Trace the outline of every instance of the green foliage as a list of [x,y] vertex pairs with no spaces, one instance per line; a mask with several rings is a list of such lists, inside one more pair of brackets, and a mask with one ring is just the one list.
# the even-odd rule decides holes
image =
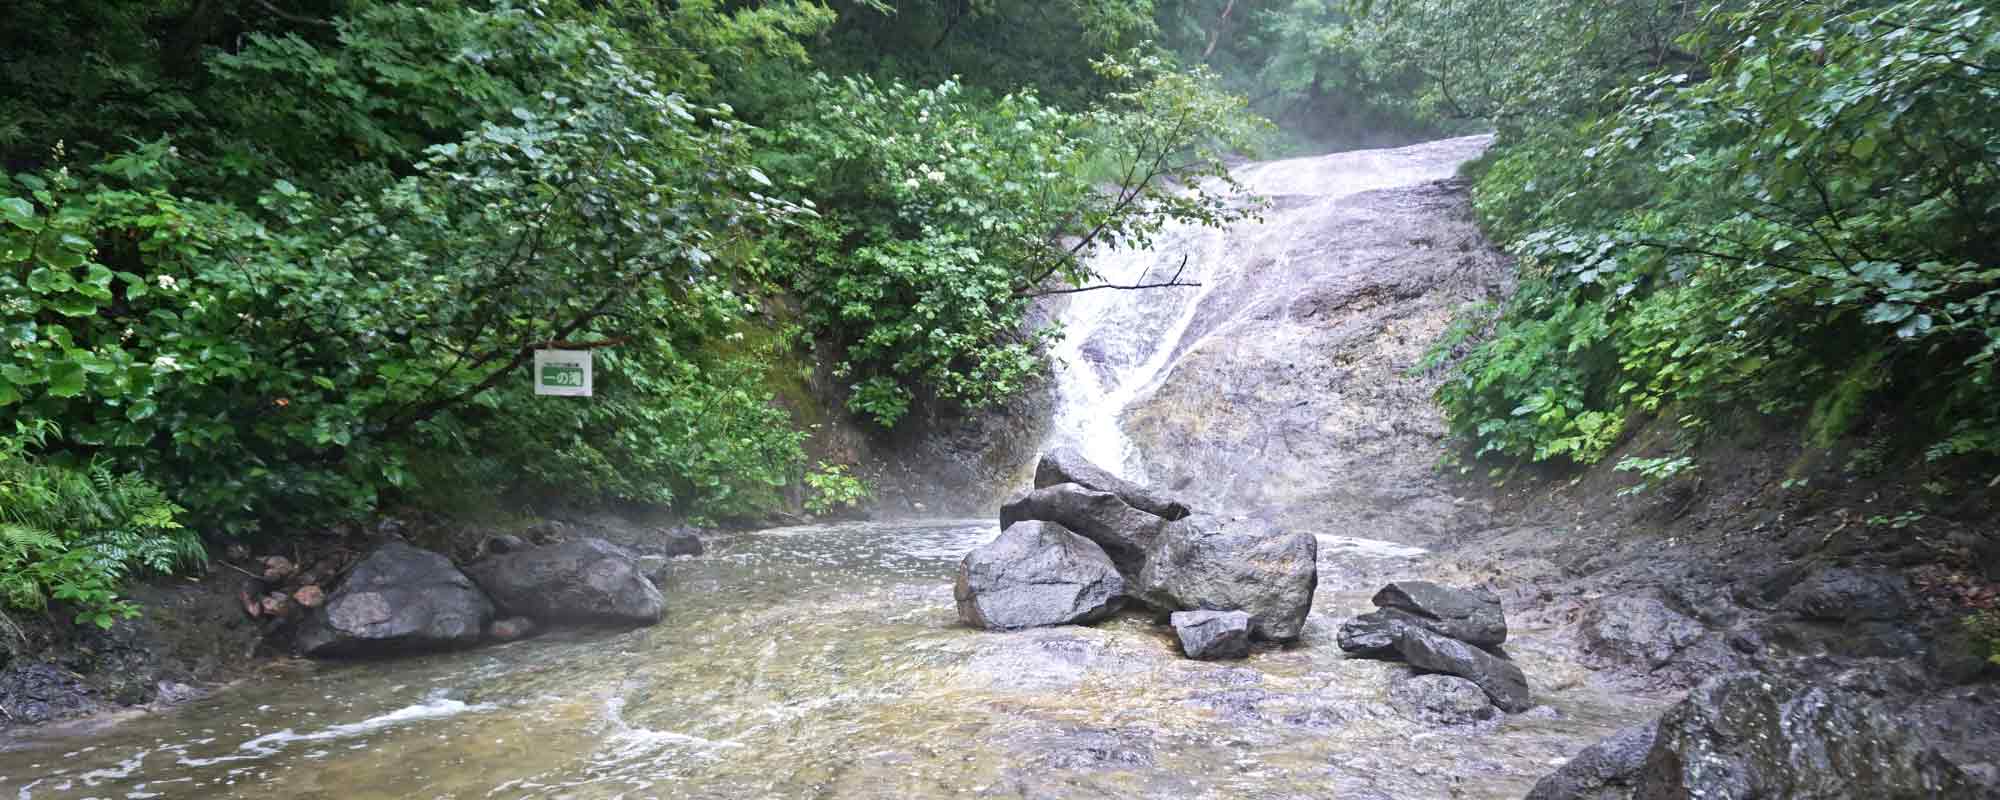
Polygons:
[[1623,459],[1613,468],[1617,471],[1638,473],[1643,479],[1639,484],[1619,490],[1619,496],[1629,496],[1643,493],[1658,485],[1666,483],[1694,471],[1695,467],[1693,457],[1676,456],[1649,458],[1630,457]]
[[[1098,62],[1099,72],[1117,88],[1101,106],[1076,114],[1043,104],[1033,93],[1012,94],[988,104],[970,98],[956,82],[922,90],[860,78],[815,78],[822,97],[809,116],[771,134],[786,157],[769,159],[781,182],[817,199],[818,214],[792,248],[798,268],[790,279],[805,303],[808,324],[843,347],[837,373],[853,380],[849,407],[892,427],[922,392],[974,408],[1010,396],[1041,372],[1039,346],[1052,332],[1026,329],[1029,301],[1058,281],[1082,288],[1097,281],[1085,259],[1096,250],[1145,246],[1168,221],[1221,225],[1253,214],[1222,165],[1222,147],[1243,142],[1252,129],[1238,99],[1214,91],[1210,75],[1178,72],[1157,57],[1135,53]],[[1091,165],[1111,164],[1117,183],[1107,191],[1091,179]]]
[[816,468],[805,475],[805,482],[810,492],[804,506],[811,514],[824,515],[845,509],[856,508],[872,494],[866,482],[850,474],[848,465],[819,463]]
[[[1485,165],[1478,189],[1479,213],[1518,257],[1523,281],[1488,342],[1464,360],[1440,394],[1456,430],[1491,455],[1590,462],[1604,454],[1605,422],[1677,410],[1694,430],[1741,409],[1790,414],[1813,397],[1812,436],[1823,445],[1843,433],[1867,401],[1892,397],[1911,427],[1932,437],[1932,455],[1993,454],[2000,421],[1992,364],[2000,346],[2000,268],[1992,248],[2000,215],[2000,87],[1992,65],[2000,58],[2000,23],[1979,5],[1945,0],[1839,4],[1762,0],[1720,10],[1668,44],[1654,63],[1603,62],[1593,81],[1613,77],[1625,86],[1607,95],[1618,107],[1558,103],[1565,116],[1508,128]],[[1503,92],[1500,107],[1541,114],[1534,92]]]
[[1967,630],[1984,649],[1989,663],[2000,667],[2000,612],[1989,609],[1964,617],[1962,621]]
[[119,618],[136,617],[137,609],[118,596],[124,579],[137,573],[164,573],[205,563],[205,552],[198,538],[178,522],[182,509],[167,500],[157,487],[133,475],[116,473],[103,463],[94,461],[78,468],[44,463],[28,453],[49,431],[48,425],[28,426],[24,435],[0,436],[0,602],[21,610],[43,610],[51,601],[64,603],[76,610],[76,621],[108,628]]

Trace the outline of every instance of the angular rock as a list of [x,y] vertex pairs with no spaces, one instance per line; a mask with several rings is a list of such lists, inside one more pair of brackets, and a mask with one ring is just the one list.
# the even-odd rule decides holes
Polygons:
[[533,620],[525,617],[509,617],[497,620],[489,626],[487,634],[490,638],[500,641],[511,641],[523,638],[535,632],[536,626]]
[[1250,614],[1240,611],[1224,611],[1198,610],[1175,612],[1170,615],[1170,622],[1177,635],[1184,653],[1188,658],[1202,660],[1238,659],[1247,657],[1249,653]]
[[1238,610],[1250,613],[1252,635],[1267,640],[1295,640],[1303,629],[1317,583],[1317,539],[1307,532],[1286,533],[1258,523],[1196,514],[1166,525],[1147,554],[1137,594],[1144,602],[1162,611],[1207,610]]
[[1075,483],[1064,483],[1017,494],[1003,505],[1000,518],[1003,530],[1018,522],[1029,520],[1052,522],[1099,545],[1118,568],[1129,586],[1136,583],[1143,568],[1146,554],[1167,522],[1159,517],[1132,507],[1114,493],[1092,490]]
[[1657,722],[1650,722],[1626,729],[1585,748],[1558,769],[1539,780],[1524,800],[1626,800],[1631,797],[1639,775],[1655,742]]
[[485,542],[485,549],[488,554],[499,554],[519,552],[529,549],[533,546],[523,537],[511,534],[503,534],[488,538]]
[[525,616],[542,623],[558,622],[590,624],[655,624],[665,617],[665,600],[655,585],[642,573],[630,553],[600,539],[586,538],[492,556],[471,565],[467,571],[507,616]]
[[1344,651],[1366,657],[1379,657],[1394,654],[1396,638],[1403,628],[1410,626],[1423,627],[1422,622],[1418,617],[1400,609],[1385,608],[1357,616],[1342,625],[1337,634],[1337,644]]
[[1969,798],[1987,796],[1979,783],[1903,722],[1869,703],[1863,695],[1758,673],[1735,673],[1706,680],[1660,718],[1656,740],[1641,771],[1634,796],[1646,800],[1670,798]]
[[1397,635],[1396,649],[1411,666],[1424,671],[1445,673],[1467,679],[1481,688],[1498,708],[1509,713],[1524,711],[1533,706],[1532,696],[1524,675],[1518,667],[1470,644],[1421,628],[1406,628]]
[[376,549],[354,569],[326,601],[305,620],[295,642],[299,650],[308,655],[337,657],[387,655],[469,646],[478,642],[495,608],[484,592],[444,556],[393,540]]
[[1910,605],[1908,580],[1899,575],[1883,571],[1840,568],[1827,568],[1815,572],[1790,589],[1781,600],[1780,607],[1806,619],[1842,622],[1892,620],[1902,617]]
[[1478,685],[1457,676],[1438,674],[1412,674],[1393,679],[1390,688],[1390,701],[1400,712],[1419,721],[1431,724],[1454,725],[1487,720],[1498,716],[1498,711],[1488,696]]
[[1034,486],[1039,489],[1066,483],[1074,483],[1091,490],[1115,494],[1129,505],[1170,521],[1187,517],[1191,512],[1188,505],[1149,488],[1121,479],[1088,460],[1076,448],[1063,446],[1044,453],[1037,464]]
[[1584,612],[1581,621],[1581,636],[1586,651],[1601,658],[1642,667],[1651,670],[1664,666],[1683,650],[1701,638],[1708,630],[1700,623],[1670,608],[1659,598],[1648,595],[1621,595],[1601,599]]
[[1096,622],[1120,609],[1126,584],[1112,561],[1098,545],[1055,523],[1030,520],[1009,525],[998,538],[966,555],[960,563],[954,594],[960,619],[970,627],[1003,630]]
[[1388,584],[1373,597],[1372,602],[1380,608],[1394,608],[1412,613],[1426,628],[1456,639],[1480,646],[1492,646],[1504,643],[1508,630],[1499,598],[1485,589],[1461,589],[1443,586],[1429,581],[1402,581]]

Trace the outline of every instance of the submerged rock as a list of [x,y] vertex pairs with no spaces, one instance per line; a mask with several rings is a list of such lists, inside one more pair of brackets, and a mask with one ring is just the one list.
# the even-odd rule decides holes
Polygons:
[[1171,521],[1187,517],[1191,512],[1188,505],[1149,488],[1121,479],[1088,460],[1076,448],[1063,446],[1044,453],[1037,464],[1034,486],[1039,489],[1066,483],[1074,483],[1091,490],[1114,494],[1131,506]]
[[1400,609],[1387,608],[1356,616],[1342,625],[1337,634],[1337,645],[1344,651],[1366,657],[1377,657],[1393,655],[1397,636],[1406,626],[1424,627],[1416,616]]
[[1502,606],[1497,596],[1485,589],[1463,589],[1448,587],[1428,581],[1401,581],[1388,584],[1373,597],[1372,602],[1379,607],[1409,612],[1424,627],[1455,639],[1481,646],[1492,646],[1504,643],[1507,636],[1507,627]]
[[1404,715],[1425,723],[1451,725],[1482,721],[1495,718],[1499,713],[1489,697],[1478,685],[1464,678],[1441,674],[1408,674],[1392,680],[1389,693],[1392,704]]
[[1139,587],[1141,599],[1162,611],[1200,610],[1240,610],[1250,614],[1252,635],[1268,640],[1289,640],[1298,637],[1303,628],[1317,583],[1317,539],[1307,532],[1285,533],[1265,525],[1243,520],[1226,521],[1209,515],[1194,515],[1165,525],[1147,556]]
[[665,600],[659,590],[641,571],[631,554],[600,539],[586,538],[493,556],[469,566],[468,572],[504,612],[542,622],[625,624],[655,624],[665,617]]
[[1421,628],[1410,627],[1403,630],[1397,636],[1396,649],[1410,665],[1424,671],[1445,673],[1467,679],[1481,688],[1498,708],[1508,712],[1525,711],[1533,706],[1532,696],[1524,675],[1517,666],[1470,644]]
[[1018,522],[1032,520],[1057,523],[1069,531],[1090,540],[1100,546],[1118,568],[1128,584],[1136,583],[1143,568],[1146,554],[1167,522],[1162,518],[1135,508],[1113,493],[1093,490],[1076,483],[1063,483],[1017,494],[1003,505],[1000,518],[1003,530]]
[[1660,598],[1650,595],[1625,595],[1602,598],[1584,612],[1581,622],[1581,635],[1585,651],[1604,659],[1638,666],[1651,670],[1664,666],[1685,648],[1700,639],[1708,630],[1700,623],[1670,608]]
[[1554,772],[1542,778],[1524,800],[1625,800],[1631,798],[1639,775],[1655,742],[1657,722],[1649,722],[1622,731],[1585,748]]
[[475,583],[443,556],[394,540],[381,546],[360,562],[321,607],[312,610],[295,639],[299,651],[311,656],[367,656],[396,654],[468,646],[478,642],[494,612],[494,605]]
[[1030,520],[1009,525],[998,538],[966,555],[960,563],[954,594],[960,619],[974,628],[1004,630],[1094,622],[1112,614],[1121,606],[1126,583],[1102,548],[1056,523]]
[[705,551],[704,543],[693,529],[683,528],[664,529],[660,530],[660,554],[669,557],[702,555]]
[[1189,658],[1203,660],[1238,659],[1247,657],[1249,653],[1250,614],[1240,611],[1199,610],[1175,612],[1170,615],[1170,622],[1178,637],[1184,654]]
[[1657,736],[1637,781],[1635,797],[1650,800],[1657,798],[1969,798],[1987,796],[1975,781],[1905,724],[1872,707],[1862,695],[1757,673],[1739,673],[1708,679],[1660,718]]

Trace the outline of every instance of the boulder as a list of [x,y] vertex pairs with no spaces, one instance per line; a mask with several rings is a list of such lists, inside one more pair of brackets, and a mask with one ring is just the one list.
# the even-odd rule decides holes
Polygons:
[[1449,674],[1464,678],[1479,686],[1498,708],[1508,712],[1525,711],[1533,706],[1532,696],[1524,675],[1517,666],[1470,644],[1441,635],[1424,628],[1407,627],[1397,635],[1396,649],[1412,667],[1425,671]]
[[688,528],[670,528],[660,530],[660,554],[670,557],[702,555],[705,551],[705,546],[695,531]]
[[1884,571],[1841,568],[1827,568],[1815,572],[1789,589],[1780,602],[1780,607],[1806,619],[1840,622],[1895,620],[1901,618],[1910,606],[1908,581],[1901,576]]
[[600,539],[586,538],[491,556],[468,567],[469,574],[508,616],[525,616],[541,623],[560,622],[590,624],[655,624],[664,618],[665,600],[655,585],[642,573],[630,553]]
[[1177,635],[1184,653],[1188,658],[1203,660],[1238,659],[1247,657],[1249,653],[1250,614],[1240,611],[1195,610],[1175,612],[1170,615],[1170,622]]
[[299,651],[312,656],[376,656],[460,647],[477,644],[495,610],[487,596],[445,556],[393,540],[376,549],[356,567],[321,606],[311,611],[295,640]]
[[1091,490],[1112,493],[1131,506],[1171,521],[1190,516],[1190,506],[1146,487],[1121,479],[1088,460],[1076,448],[1064,446],[1044,453],[1038,462],[1034,482],[1035,488],[1045,488],[1066,483],[1074,483]]
[[1987,796],[1978,782],[1934,747],[1905,720],[1899,720],[1859,694],[1759,673],[1733,673],[1706,680],[1660,718],[1657,736],[1639,776],[1634,796],[1643,800],[1696,797],[1711,798],[1969,798]]
[[1030,520],[1053,522],[1099,545],[1118,568],[1128,585],[1136,584],[1142,570],[1146,554],[1167,522],[1159,517],[1132,507],[1114,493],[1092,490],[1076,483],[1064,483],[1017,494],[1004,504],[1001,511],[1002,530],[1018,522]]
[[1423,627],[1418,617],[1400,609],[1386,608],[1357,616],[1342,625],[1337,634],[1337,644],[1343,651],[1366,657],[1379,657],[1393,655],[1397,636],[1405,626]]
[[1464,642],[1488,647],[1505,643],[1507,627],[1502,606],[1497,596],[1485,589],[1459,589],[1425,581],[1401,581],[1388,584],[1373,597],[1372,602],[1379,608],[1391,608],[1409,612],[1426,628]]
[[1297,638],[1302,631],[1317,584],[1317,539],[1307,532],[1286,533],[1249,520],[1227,520],[1199,514],[1166,524],[1147,554],[1137,594],[1145,602],[1161,611],[1208,610],[1241,610],[1251,615],[1251,633],[1258,638],[1283,641]]
[[1580,631],[1585,651],[1599,658],[1653,670],[1668,664],[1681,651],[1701,638],[1708,631],[1701,623],[1674,610],[1656,596],[1641,594],[1604,597],[1583,612]]
[[1631,798],[1639,774],[1655,741],[1657,722],[1650,722],[1629,728],[1585,748],[1555,771],[1539,780],[1524,800],[1627,800]]
[[1464,678],[1440,674],[1406,674],[1393,680],[1389,691],[1391,703],[1404,715],[1424,723],[1447,725],[1464,724],[1492,719],[1498,716],[1498,711],[1487,695],[1479,686]]
[[1126,584],[1111,560],[1098,545],[1053,522],[1025,521],[1008,526],[997,539],[968,553],[960,563],[954,594],[960,619],[974,628],[1004,630],[1096,622],[1120,609]]

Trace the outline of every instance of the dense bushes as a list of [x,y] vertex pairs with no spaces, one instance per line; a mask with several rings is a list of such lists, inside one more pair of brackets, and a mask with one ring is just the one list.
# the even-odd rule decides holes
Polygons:
[[1603,457],[1633,420],[1668,413],[1695,431],[1745,409],[1797,418],[1820,445],[1843,435],[1870,406],[1897,409],[1908,437],[1937,457],[2000,452],[2000,394],[1994,387],[1994,356],[2000,343],[2000,160],[2000,23],[1977,5],[1943,0],[1832,4],[1764,0],[1718,11],[1684,35],[1658,73],[1630,77],[1605,114],[1582,105],[1574,117],[1504,129],[1478,183],[1478,207],[1491,230],[1520,257],[1521,290],[1494,322],[1492,338],[1474,351],[1440,392],[1456,430],[1488,454],[1589,463]]

